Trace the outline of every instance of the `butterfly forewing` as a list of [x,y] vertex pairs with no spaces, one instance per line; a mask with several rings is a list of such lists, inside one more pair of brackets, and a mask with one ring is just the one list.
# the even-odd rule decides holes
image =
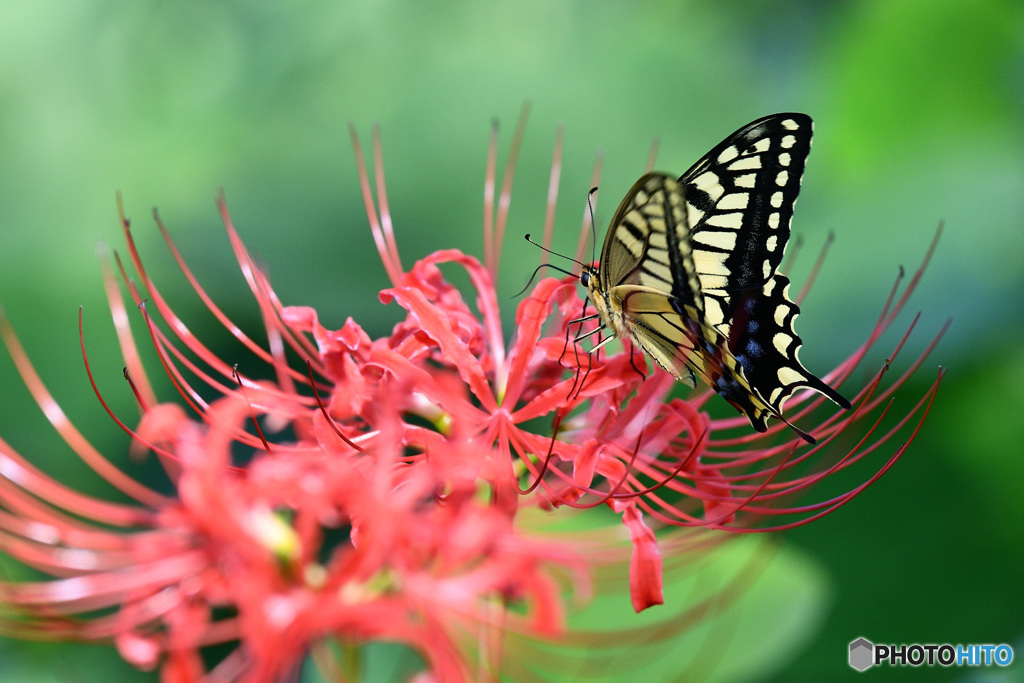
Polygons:
[[781,412],[784,401],[796,390],[806,387],[821,392],[843,407],[850,407],[847,401],[803,367],[797,356],[802,342],[792,326],[800,309],[787,298],[788,279],[777,272],[790,236],[790,225],[811,143],[813,125],[805,114],[789,113],[764,117],[741,128],[709,152],[680,178],[690,210],[694,259],[701,284],[707,321],[728,337],[729,349],[743,368],[752,388],[777,412]]
[[790,225],[812,137],[812,124],[809,116],[794,113],[768,116],[744,126],[713,149],[680,177],[688,207],[694,254],[710,322],[726,332],[731,322],[731,298],[735,293],[762,289],[775,273],[781,262],[790,234]]
[[703,302],[700,296],[700,283],[694,263],[689,237],[690,231],[681,185],[669,175],[650,172],[636,182],[615,213],[603,248],[600,269],[602,287],[606,291],[616,286],[628,284],[649,287],[673,296],[680,304],[693,307],[698,312],[703,311]]
[[801,387],[819,391],[845,408],[851,404],[803,367],[797,356],[801,341],[792,328],[799,309],[787,296],[788,279],[777,272],[790,234],[790,223],[811,141],[812,121],[804,114],[788,113],[764,117],[745,126],[721,142],[676,181],[663,173],[648,173],[635,184],[616,211],[604,244],[599,269],[587,288],[603,318],[619,333],[626,332],[660,365],[688,384],[698,375],[749,418],[754,428],[764,431],[769,416],[781,417],[783,402]]

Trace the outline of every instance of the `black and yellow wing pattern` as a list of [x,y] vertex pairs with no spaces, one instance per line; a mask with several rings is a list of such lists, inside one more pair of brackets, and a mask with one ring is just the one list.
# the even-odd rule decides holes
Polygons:
[[[679,178],[652,172],[640,178],[621,203],[612,220],[597,268],[586,268],[581,278],[603,322],[639,345],[660,366],[691,386],[699,377],[748,417],[756,431],[766,431],[769,416],[782,418],[783,403],[800,388],[818,391],[845,409],[851,403],[801,365],[797,355],[802,342],[792,327],[800,309],[788,298],[789,279],[778,272],[790,233],[790,223],[812,137],[812,120],[804,114],[786,113],[764,117],[744,126],[716,146]],[[797,430],[809,442],[813,438]]]

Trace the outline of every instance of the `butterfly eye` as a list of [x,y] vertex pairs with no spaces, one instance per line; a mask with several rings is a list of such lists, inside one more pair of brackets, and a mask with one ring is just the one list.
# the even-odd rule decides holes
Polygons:
[[580,276],[580,280],[584,287],[589,286],[590,277],[590,273],[586,271],[583,271]]

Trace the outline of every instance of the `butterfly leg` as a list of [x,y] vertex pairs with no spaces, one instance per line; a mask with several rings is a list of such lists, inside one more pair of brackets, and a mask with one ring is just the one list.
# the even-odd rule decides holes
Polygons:
[[570,338],[571,328],[574,324],[578,326],[578,334],[573,339],[574,344],[578,344],[578,342],[594,332],[583,335],[582,328],[584,323],[599,318],[599,314],[595,313],[589,315],[585,315],[579,318],[568,321],[566,325],[565,342],[562,353],[559,357],[559,363],[563,359],[569,343]]
[[[567,351],[572,325],[578,325],[578,335],[573,337],[574,355],[576,373],[572,386],[568,394],[567,399],[583,385],[580,379],[580,369],[579,342],[595,333],[599,333],[604,326],[603,322],[599,321],[600,327],[586,334],[581,333],[584,323],[601,317],[596,313],[587,315],[589,300],[585,300],[581,316],[566,323],[565,341],[562,352],[558,358],[560,365]],[[592,365],[588,352],[588,364],[587,375]],[[585,381],[586,375],[582,377]]]
[[[601,340],[601,333],[605,328],[603,322],[600,326],[589,332],[580,335],[574,338],[573,341],[576,364],[576,376],[567,397],[571,397],[574,393],[578,394],[582,387],[593,366],[593,353],[599,350],[600,347],[614,337],[609,337],[605,339]],[[582,341],[596,334],[599,340],[596,346],[589,351],[584,351],[588,359],[586,371],[581,377],[580,373],[582,366],[579,353]]]
[[636,366],[634,359],[634,352],[633,354],[634,346],[630,340],[628,343],[629,349],[630,363],[632,368],[640,375],[642,380],[646,380],[647,376],[641,369]]

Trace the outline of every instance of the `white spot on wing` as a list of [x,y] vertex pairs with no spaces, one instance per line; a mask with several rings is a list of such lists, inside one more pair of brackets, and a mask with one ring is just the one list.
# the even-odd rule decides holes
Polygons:
[[743,192],[734,192],[723,197],[719,202],[717,208],[721,210],[727,210],[746,209],[749,201],[749,193]]
[[[766,247],[769,252],[774,252],[777,247],[777,236],[773,235],[766,240]],[[776,213],[772,215],[777,215]]]
[[774,320],[777,326],[781,328],[785,326],[786,322],[786,318],[788,314],[789,310],[787,306],[783,305],[778,305],[775,310]]
[[799,126],[796,121],[791,119],[787,119],[782,122],[782,126],[788,130],[798,130]]
[[789,175],[788,171],[782,171],[777,174],[776,180],[776,184],[781,187],[786,185],[788,181]]
[[738,212],[732,212],[723,214],[716,214],[707,219],[707,225],[738,230],[742,227],[742,213]]
[[770,200],[771,204],[774,208],[780,208],[783,203],[783,192],[774,192]]
[[728,283],[727,275],[710,275],[701,267],[700,282],[701,289],[707,294],[711,290],[723,290],[727,287]]
[[789,166],[791,162],[791,155],[787,152],[782,152],[778,157],[779,164],[783,166]]
[[769,215],[768,222],[769,227],[776,230],[779,226],[780,216],[778,212],[774,212]]
[[703,245],[716,248],[727,251],[731,251],[735,248],[737,233],[733,232],[709,231],[702,231],[694,240],[698,246]]
[[724,188],[718,175],[712,172],[708,171],[696,177],[691,184],[707,193],[711,197],[713,201],[717,201],[724,193]]
[[738,187],[754,189],[756,179],[756,174],[752,173],[738,176],[734,179],[734,184]]
[[[704,218],[705,214],[704,212],[699,210],[691,205],[688,205],[687,210],[687,226],[695,226]],[[686,227],[680,223],[680,228]]]
[[773,337],[773,345],[778,352],[784,355],[788,355],[788,349],[793,339],[788,333],[782,332],[778,332]]
[[761,153],[768,151],[770,148],[771,143],[770,139],[765,138],[760,140],[756,142],[753,146],[754,151]]
[[787,135],[782,138],[781,143],[781,148],[788,149],[792,148],[795,144],[796,140],[795,136],[791,135]]
[[752,156],[739,159],[733,162],[728,166],[729,170],[735,171],[746,170],[756,170],[762,167],[760,156]]
[[734,146],[730,146],[722,151],[717,158],[717,163],[724,164],[736,158],[739,154],[739,150]]
[[701,275],[721,276],[726,277],[730,274],[729,270],[721,260],[717,258],[700,258],[698,268]]
[[706,297],[704,301],[706,318],[709,324],[713,326],[720,324],[724,319],[724,315],[721,307],[718,301],[711,297]]
[[779,380],[783,385],[788,386],[804,381],[804,377],[796,371],[786,365],[778,369],[777,374]]

